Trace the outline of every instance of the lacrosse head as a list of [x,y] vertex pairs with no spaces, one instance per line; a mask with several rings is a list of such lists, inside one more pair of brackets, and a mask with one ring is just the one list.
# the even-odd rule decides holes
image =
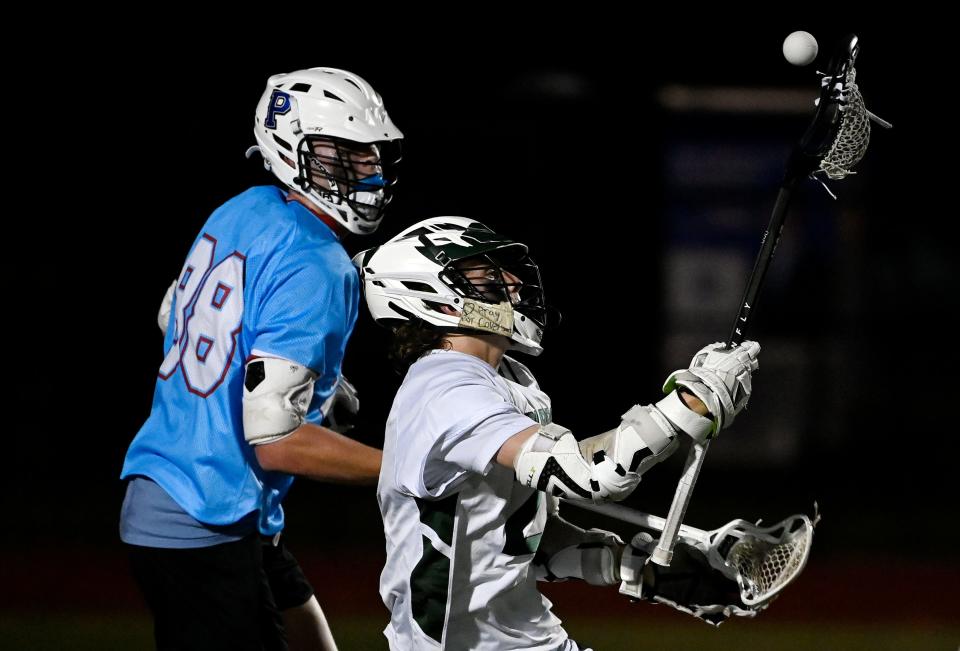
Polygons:
[[833,73],[822,80],[821,103],[825,101],[837,104],[837,115],[833,118],[837,122],[836,133],[828,151],[821,161],[817,171],[826,174],[830,179],[839,180],[852,173],[852,169],[863,157],[869,144],[870,132],[870,120],[856,82],[856,71],[854,65],[859,48],[855,35],[845,42],[843,47],[835,56],[835,60],[831,66]]
[[710,564],[739,585],[741,600],[750,608],[758,608],[770,602],[779,592],[796,578],[804,568],[811,548],[814,524],[806,515],[798,514],[787,518],[774,526],[762,528],[743,520],[735,520],[709,534],[709,547],[706,553]]
[[821,82],[821,91],[813,121],[801,140],[789,166],[790,173],[800,176],[810,175],[816,178],[819,173],[833,180],[840,180],[853,173],[853,168],[864,156],[869,144],[872,118],[885,127],[891,126],[872,115],[865,107],[863,98],[856,83],[855,61],[859,51],[858,39],[853,34],[842,40],[840,48],[836,51]]

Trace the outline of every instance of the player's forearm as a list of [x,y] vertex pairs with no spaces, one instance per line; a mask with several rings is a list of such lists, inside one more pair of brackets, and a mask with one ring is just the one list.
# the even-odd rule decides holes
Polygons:
[[[500,464],[509,468],[514,466],[516,458],[525,442],[539,431],[539,426],[533,426],[520,432],[508,439],[498,451],[495,460]],[[680,390],[678,394],[680,398],[690,410],[702,416],[707,416],[709,412],[705,404],[690,392]],[[616,431],[612,430],[594,438],[608,436]],[[587,459],[592,459],[593,453],[583,455]]]
[[308,477],[315,480],[348,483],[372,484],[377,482],[382,456],[382,451],[346,437],[324,427],[305,423],[288,436],[275,442],[256,446],[255,450],[259,463],[265,470],[278,471]]

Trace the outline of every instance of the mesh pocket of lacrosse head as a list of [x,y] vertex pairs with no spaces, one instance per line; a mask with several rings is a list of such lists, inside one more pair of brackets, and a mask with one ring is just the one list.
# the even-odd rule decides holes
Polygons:
[[869,144],[870,132],[870,121],[861,95],[855,82],[856,72],[851,65],[846,76],[843,90],[841,91],[842,101],[841,111],[843,115],[839,131],[828,153],[820,164],[820,171],[824,172],[830,179],[839,180],[852,173],[852,169],[863,157]]
[[754,606],[770,600],[802,570],[808,557],[812,541],[813,525],[807,517],[802,515],[792,517],[773,528],[746,532],[733,544],[726,556],[726,563],[736,570],[742,601],[749,606]]

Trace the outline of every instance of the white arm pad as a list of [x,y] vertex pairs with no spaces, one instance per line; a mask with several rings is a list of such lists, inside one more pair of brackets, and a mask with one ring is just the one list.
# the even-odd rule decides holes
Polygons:
[[[548,520],[533,562],[536,579],[544,581],[561,581],[570,578],[581,579],[592,585],[612,585],[620,580],[617,562],[619,551],[624,542],[614,533],[598,529],[585,530],[554,513],[548,503]],[[548,502],[556,499],[547,496]]]
[[703,443],[713,431],[714,424],[712,420],[698,414],[692,410],[684,403],[677,390],[673,390],[665,397],[656,403],[655,407],[674,429],[679,430],[690,436],[698,443]]
[[303,423],[313,396],[313,387],[317,374],[305,367],[287,360],[276,358],[257,358],[247,363],[243,397],[243,422],[245,439],[252,445],[270,443],[289,435]]
[[650,456],[660,455],[670,447],[676,435],[676,431],[658,410],[650,406],[635,405],[623,415],[621,424],[617,431],[616,442],[612,452],[617,462],[628,466],[628,470],[642,474],[652,464],[647,464]]
[[644,472],[670,455],[677,447],[676,432],[665,417],[654,407],[636,405],[625,414],[620,426],[616,429],[578,444],[570,431],[553,423],[542,426],[537,434],[529,438],[523,445],[514,462],[517,479],[521,483],[553,495],[567,498],[597,501],[604,500],[622,500],[634,490]]
[[677,449],[676,432],[669,420],[654,407],[636,405],[623,415],[621,424],[617,429],[580,442],[580,449],[585,458],[592,462],[595,477],[606,492],[607,499],[620,500],[628,496],[639,482],[642,475],[653,466],[670,456]]
[[544,562],[535,566],[536,580],[558,581],[570,578],[581,579],[592,585],[606,586],[621,582],[617,560],[618,537],[614,534],[597,530],[589,530],[598,534],[606,534],[605,540],[587,541],[566,547],[557,552]]

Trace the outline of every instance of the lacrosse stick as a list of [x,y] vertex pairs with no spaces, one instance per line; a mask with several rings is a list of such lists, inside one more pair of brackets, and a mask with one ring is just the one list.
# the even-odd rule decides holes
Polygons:
[[[687,544],[702,552],[711,566],[729,579],[737,583],[743,603],[755,610],[761,610],[803,571],[810,552],[814,527],[818,519],[811,520],[805,514],[795,514],[770,527],[762,527],[738,518],[710,532],[685,525],[679,526],[678,535]],[[653,531],[664,531],[666,519],[644,513],[619,504],[564,500],[565,503]]]
[[[871,119],[887,129],[893,126],[867,111],[856,83],[855,60],[859,51],[858,38],[849,34],[835,54],[821,83],[821,92],[813,120],[788,159],[786,173],[781,186],[736,318],[726,345],[728,350],[742,343],[766,273],[779,242],[793,190],[801,180],[808,177],[817,180],[826,187],[822,177],[839,180],[853,173],[852,168],[864,157],[869,141]],[[650,558],[652,562],[665,566],[669,565],[683,518],[710,443],[709,439],[700,444],[694,443],[691,447],[656,549]]]

